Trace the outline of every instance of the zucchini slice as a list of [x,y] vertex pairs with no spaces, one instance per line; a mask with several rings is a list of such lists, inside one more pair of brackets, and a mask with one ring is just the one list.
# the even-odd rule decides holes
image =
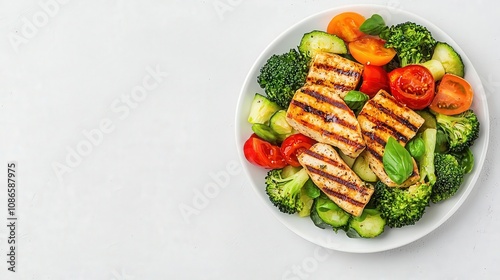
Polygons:
[[444,68],[445,72],[459,76],[464,78],[464,65],[462,60],[459,54],[448,44],[444,42],[438,42],[435,47],[434,52],[432,58],[441,62]]
[[304,54],[310,57],[314,57],[315,54],[321,52],[326,52],[338,54],[347,54],[347,47],[345,43],[342,39],[335,35],[323,31],[315,30],[308,33],[304,34],[301,40],[299,47],[299,51]]

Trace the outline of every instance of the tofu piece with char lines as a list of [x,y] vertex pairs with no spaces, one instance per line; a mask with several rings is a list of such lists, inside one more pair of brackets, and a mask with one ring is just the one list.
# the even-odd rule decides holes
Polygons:
[[353,111],[348,107],[340,96],[327,87],[315,85],[305,85],[296,92],[291,102],[287,111],[287,121],[297,131],[319,142],[326,143],[339,148],[345,154],[354,158],[358,156],[365,148],[365,144],[358,121]]
[[396,101],[391,95],[383,90],[380,90],[374,97],[367,102],[359,114],[358,119],[366,145],[366,157],[372,170],[382,182],[391,187],[407,187],[415,183],[420,178],[416,162],[413,159],[413,172],[407,180],[403,184],[399,185],[390,179],[386,173],[383,166],[383,158],[385,147],[389,137],[393,137],[404,147],[416,134],[418,130],[425,120],[414,111]]
[[356,89],[361,77],[364,68],[363,65],[345,58],[339,55],[325,52],[322,52],[315,55],[312,59],[311,66],[306,79],[306,84],[315,85],[320,85],[328,87],[339,94],[342,99],[350,91]]
[[367,184],[358,177],[342,159],[335,149],[330,145],[322,143],[316,143],[310,149],[305,151],[299,155],[298,159],[300,163],[307,171],[312,181],[334,202],[345,211],[355,216],[360,216],[364,208],[369,201],[374,191],[373,187]]

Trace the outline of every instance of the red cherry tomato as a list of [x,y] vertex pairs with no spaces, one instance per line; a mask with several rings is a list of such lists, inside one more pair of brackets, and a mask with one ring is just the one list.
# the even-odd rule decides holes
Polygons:
[[362,76],[362,85],[361,83],[360,91],[370,96],[370,98],[374,96],[380,89],[382,89],[389,92],[390,89],[389,84],[389,80],[386,72],[383,67],[379,66],[369,65],[365,65]]
[[284,168],[287,164],[287,163],[281,154],[279,146],[273,145],[268,142],[263,140],[259,138],[254,134],[252,134],[249,139],[245,142],[244,147],[244,154],[247,160],[251,163],[264,168],[271,169]]
[[397,101],[414,110],[420,110],[425,108],[430,105],[434,97],[435,89],[435,81],[430,71],[422,65],[408,65],[402,68],[398,68],[388,73],[391,93]]
[[281,152],[286,162],[290,165],[297,167],[301,166],[298,160],[298,156],[303,152],[311,147],[316,141],[302,134],[293,134],[284,140],[281,145]]
[[464,79],[458,76],[451,74],[445,74],[439,84],[437,90],[435,97],[430,105],[430,109],[436,112],[447,115],[452,115],[461,113],[469,109],[472,103],[474,93],[470,84]]

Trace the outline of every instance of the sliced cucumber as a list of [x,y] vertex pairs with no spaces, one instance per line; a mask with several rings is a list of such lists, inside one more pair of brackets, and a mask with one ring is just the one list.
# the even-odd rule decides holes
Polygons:
[[364,210],[361,216],[352,218],[349,223],[349,228],[355,230],[359,236],[363,238],[373,238],[383,233],[386,224],[386,220],[381,217],[381,213],[375,209],[364,209]]
[[445,70],[443,64],[439,61],[435,59],[431,59],[421,64],[423,66],[427,68],[431,73],[432,74],[435,81],[439,81],[444,76],[445,72]]
[[293,127],[287,122],[286,115],[287,114],[286,110],[279,110],[273,114],[270,119],[269,124],[272,130],[279,134],[289,134],[293,132]]
[[319,52],[326,52],[338,54],[347,54],[347,48],[345,43],[342,39],[335,35],[323,31],[315,30],[308,33],[304,34],[301,40],[299,47],[300,52],[309,56],[313,58],[315,54]]
[[352,168],[353,165],[356,159],[357,158],[353,158],[344,154],[341,150],[338,150],[338,152],[340,156],[349,167]]
[[252,101],[248,118],[248,122],[252,124],[259,123],[263,124],[268,122],[273,114],[282,108],[274,102],[273,102],[266,97],[258,93],[256,93]]
[[376,182],[378,179],[376,175],[371,169],[369,165],[368,161],[365,157],[363,152],[361,155],[357,157],[352,167],[352,170],[363,180],[369,182]]
[[276,144],[278,141],[278,135],[268,126],[264,124],[258,123],[256,123],[252,125],[252,130],[257,136],[266,141],[272,144]]
[[326,223],[334,228],[334,229],[345,228],[348,224],[351,215],[342,209],[331,200],[324,196],[321,196],[316,199],[315,208],[316,211],[321,220],[322,220]]
[[437,42],[432,58],[441,62],[444,68],[445,72],[459,76],[464,78],[464,65],[462,60],[459,54],[448,44],[444,42]]

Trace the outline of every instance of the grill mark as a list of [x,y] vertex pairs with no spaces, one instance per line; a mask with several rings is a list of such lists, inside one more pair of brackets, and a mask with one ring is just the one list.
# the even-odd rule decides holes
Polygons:
[[[358,192],[365,196],[368,195],[367,191],[363,188],[342,179],[338,177],[315,168],[311,166],[307,165],[306,167],[308,171],[319,176],[321,176],[345,186],[350,189]],[[344,194],[338,192],[329,188],[325,187],[321,189],[327,193],[331,195],[335,196],[349,203],[359,207],[364,207],[365,203],[356,200]]]
[[304,126],[309,128],[310,129],[320,133],[322,136],[326,136],[330,138],[332,138],[349,146],[355,149],[356,150],[360,150],[365,148],[365,145],[355,141],[353,141],[347,138],[342,136],[326,130],[320,127],[301,119],[301,120],[298,121]]
[[349,91],[354,89],[356,87],[348,86],[343,84],[339,84],[331,82],[326,80],[320,79],[318,79],[314,77],[308,77],[307,76],[306,81],[308,84],[316,85],[325,86],[339,90],[343,92]]
[[305,154],[324,162],[332,165],[340,169],[345,170],[346,170],[345,165],[339,162],[320,154],[309,149],[304,151]]
[[387,142],[381,138],[375,133],[374,132],[366,131],[363,130],[362,133],[365,136],[381,145],[382,147],[386,147],[385,146]]
[[383,156],[379,154],[376,150],[370,147],[368,147],[365,149],[381,163],[383,162]]
[[333,72],[337,73],[344,76],[352,77],[356,79],[360,76],[360,73],[357,71],[349,69],[343,69],[333,66],[329,64],[316,62],[314,65],[317,69],[321,69],[326,71]]
[[366,113],[366,112],[362,111],[359,116],[362,116],[372,123],[376,126],[372,128],[374,129],[378,129],[386,131],[396,139],[405,143],[407,143],[409,140],[406,136],[401,133],[395,128],[371,116]]
[[418,131],[418,127],[417,127],[414,125],[408,120],[396,114],[391,110],[385,107],[381,104],[378,102],[373,102],[372,105],[378,110],[388,115],[392,118],[394,119],[401,124],[405,126],[412,131],[416,133]]
[[317,116],[321,118],[327,123],[335,123],[340,125],[346,128],[351,130],[356,131],[357,129],[356,125],[348,123],[348,122],[344,120],[339,118],[335,115],[333,114],[329,114],[325,112],[308,105],[296,100],[292,100],[291,104],[300,108],[306,113],[310,113]]
[[306,87],[301,89],[301,92],[314,98],[321,101],[325,102],[338,108],[346,111],[350,111],[349,107],[343,102],[341,101],[335,100],[335,99],[320,93],[320,92],[314,90]]

